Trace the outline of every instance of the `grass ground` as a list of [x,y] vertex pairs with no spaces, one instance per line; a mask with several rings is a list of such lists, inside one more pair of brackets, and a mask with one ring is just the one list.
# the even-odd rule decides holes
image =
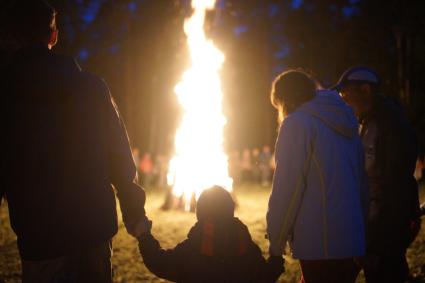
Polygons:
[[[162,192],[148,191],[146,208],[148,216],[153,220],[153,233],[165,248],[172,247],[185,238],[188,231],[195,221],[195,214],[179,211],[165,211],[159,210],[165,196]],[[146,269],[138,252],[136,241],[126,233],[121,222],[117,236],[113,240],[114,252],[112,260],[114,271],[114,282],[120,283],[135,282],[168,282],[157,278]],[[264,237],[266,229],[265,217],[270,189],[266,189],[252,186],[248,186],[235,189],[235,193],[239,204],[236,214],[248,227],[255,241],[259,244],[265,255],[267,250],[267,242]],[[11,283],[20,282],[20,263],[16,245],[16,238],[10,228],[6,205],[0,206],[0,283],[4,282]],[[425,282],[425,223],[417,239],[412,245],[408,252],[408,259],[412,274],[417,278],[418,282]],[[297,261],[286,257],[286,271],[279,282],[298,282],[300,274]],[[425,200],[425,194],[421,192],[421,199]],[[364,280],[359,276],[358,283]]]

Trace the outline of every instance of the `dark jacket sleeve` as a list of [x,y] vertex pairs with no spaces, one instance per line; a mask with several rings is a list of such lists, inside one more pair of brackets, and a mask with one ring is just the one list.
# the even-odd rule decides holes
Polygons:
[[[380,180],[379,187],[382,188],[382,201],[377,219],[379,219],[378,223],[373,223],[371,230],[376,232],[376,238],[377,246],[382,246],[383,251],[390,247],[393,249],[405,249],[409,241],[409,233],[411,222],[419,218],[419,204],[417,184],[413,176],[417,155],[417,139],[415,133],[402,113],[394,111],[393,112],[387,111],[379,121],[379,135],[377,141],[377,159],[380,176]],[[404,231],[401,233],[396,233],[393,231]]]
[[[251,258],[251,264],[247,265],[248,269],[246,272],[251,272],[251,282],[276,282],[279,277],[284,271],[283,266],[283,260],[280,266],[274,262],[271,264],[264,259],[262,252],[259,246],[255,242],[251,241],[249,249],[249,253]],[[281,257],[275,257],[278,258],[283,258]]]
[[358,167],[359,173],[360,197],[362,208],[364,220],[367,221],[369,210],[369,190],[368,179],[366,170],[365,165],[365,154],[363,146],[360,140],[359,139],[358,146],[358,154],[360,161],[360,163]]
[[[378,140],[378,149],[381,149],[379,156],[380,168],[382,168],[383,181],[392,182],[395,180],[400,180],[404,181],[408,178],[412,177],[414,173],[418,152],[418,146],[416,134],[405,119],[399,118],[400,119],[395,119],[380,121],[382,127],[382,131]],[[382,125],[386,121],[386,126]]]
[[148,269],[157,276],[164,279],[175,282],[180,280],[182,272],[184,272],[183,263],[188,260],[187,258],[187,254],[189,242],[187,240],[179,244],[173,249],[166,250],[161,248],[160,244],[151,233],[147,233],[139,237],[139,249],[145,264]]
[[137,173],[134,161],[132,155],[126,130],[117,107],[105,83],[104,85],[107,98],[106,106],[107,111],[108,165],[109,176],[111,182],[116,189],[121,208],[124,223],[132,223],[140,219],[145,216],[144,203],[145,205],[145,193],[143,189],[136,184],[137,177]]
[[[417,149],[417,139],[413,130],[403,116],[398,119],[394,120],[387,124],[387,127],[383,127],[382,135],[378,141],[381,146],[379,154],[379,160],[382,176],[382,187],[386,189],[388,193],[384,194],[386,196],[383,201],[384,207],[390,210],[402,212],[405,211],[408,215],[400,215],[401,219],[410,220],[419,217],[419,204],[417,184],[413,176],[415,168],[418,150]],[[396,205],[399,207],[394,207]]]

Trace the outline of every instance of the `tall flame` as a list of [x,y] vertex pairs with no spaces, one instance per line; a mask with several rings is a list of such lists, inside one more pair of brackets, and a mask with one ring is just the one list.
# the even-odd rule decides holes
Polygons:
[[173,186],[173,194],[178,197],[183,196],[188,202],[194,193],[197,199],[203,190],[214,185],[219,185],[231,191],[232,187],[232,180],[228,174],[228,158],[224,151],[223,144],[223,129],[226,123],[226,119],[222,111],[222,103],[223,95],[220,82],[219,71],[225,59],[224,54],[214,46],[213,42],[207,39],[204,30],[204,24],[206,11],[214,8],[216,0],[192,0],[192,7],[194,11],[191,17],[185,20],[184,28],[187,38],[192,64],[190,68],[183,73],[182,80],[175,86],[175,92],[183,111],[183,117],[175,137],[175,154],[169,163],[168,184]]

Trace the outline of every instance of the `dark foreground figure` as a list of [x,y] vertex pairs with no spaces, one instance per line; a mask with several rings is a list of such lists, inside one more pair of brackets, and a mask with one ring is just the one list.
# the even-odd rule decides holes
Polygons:
[[150,227],[144,227],[146,231],[139,236],[140,250],[145,264],[149,270],[159,277],[175,282],[209,282],[213,283],[264,282],[275,282],[283,271],[283,257],[269,258],[268,263],[264,260],[260,248],[253,242],[246,226],[238,219],[234,217],[234,203],[229,193],[222,188],[214,187],[202,193],[197,204],[197,215],[198,221],[191,229],[186,240],[179,244],[173,249],[166,250],[162,249],[159,243],[150,232]]
[[366,67],[356,67],[348,70],[344,73],[336,87],[340,92],[345,101],[353,107],[359,119],[361,126],[361,136],[365,151],[366,167],[368,178],[370,199],[369,204],[369,212],[366,225],[367,255],[364,259],[360,261],[364,269],[367,283],[399,283],[406,282],[409,274],[408,266],[405,255],[407,248],[415,238],[420,228],[418,189],[416,181],[413,176],[417,157],[417,141],[414,131],[409,124],[399,104],[379,93],[379,77],[374,71]]
[[125,128],[105,83],[97,77],[82,71],[72,58],[54,54],[50,49],[57,41],[54,9],[42,0],[17,2],[11,14],[14,20],[11,32],[21,48],[15,54],[2,79],[2,90],[5,107],[2,111],[4,127],[2,138],[2,190],[7,200],[12,228],[17,233],[19,250],[22,260],[23,282],[111,282],[111,240],[117,231],[117,217],[114,188],[120,201],[124,222],[128,228],[145,218],[144,211],[145,194],[143,190],[135,184],[136,170],[132,157]]

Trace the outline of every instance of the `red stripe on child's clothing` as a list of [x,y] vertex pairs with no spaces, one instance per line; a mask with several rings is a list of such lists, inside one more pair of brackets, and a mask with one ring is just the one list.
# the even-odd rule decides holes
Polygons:
[[245,254],[247,249],[247,242],[246,235],[241,231],[239,231],[238,236],[239,244],[238,255],[240,256]]
[[202,239],[201,246],[201,254],[209,256],[213,256],[214,254],[214,246],[213,242],[214,236],[214,225],[210,222],[206,222],[203,227]]

